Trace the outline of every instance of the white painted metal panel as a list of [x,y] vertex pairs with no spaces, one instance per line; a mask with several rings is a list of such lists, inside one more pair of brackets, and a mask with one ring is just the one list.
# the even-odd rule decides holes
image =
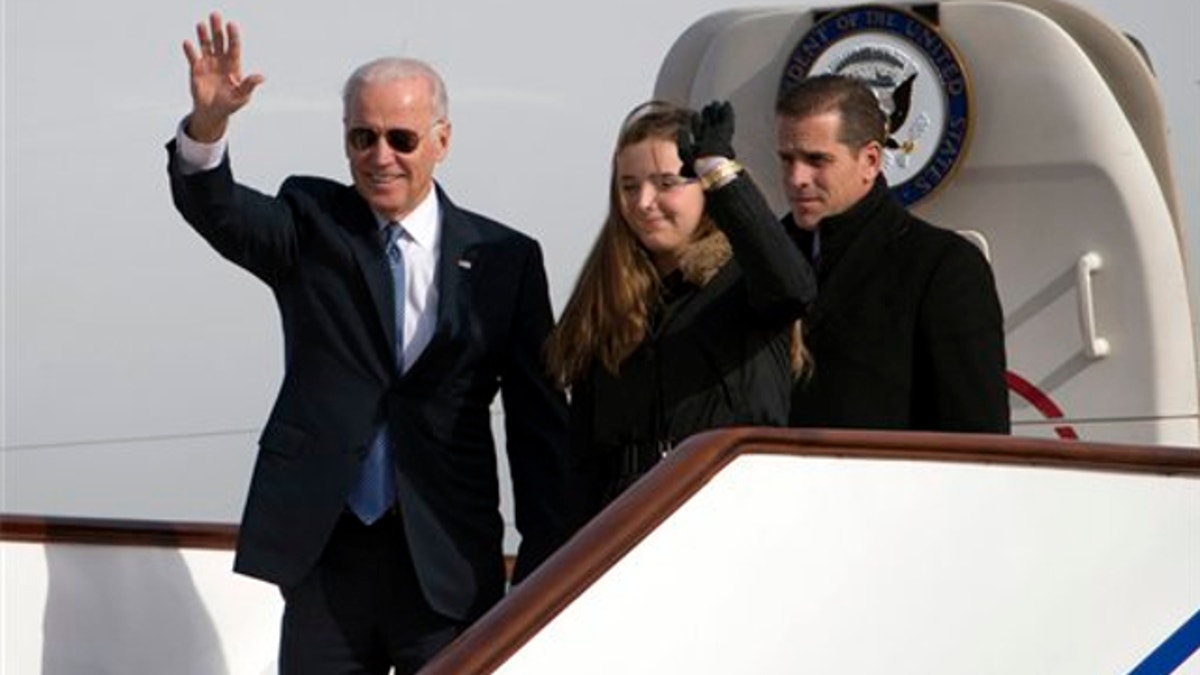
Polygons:
[[[1054,673],[1060,675],[1129,672],[1200,609],[1200,480],[1058,469],[749,455],[738,458],[555,618],[497,671],[510,675],[553,673],[897,673],[958,674]],[[1176,673],[1200,673],[1200,656],[1194,656]]]
[[232,573],[232,552],[120,546],[14,543],[0,543],[0,578],[4,601],[0,609],[0,672],[26,675],[62,673],[172,673],[182,675],[267,675],[275,673],[283,598],[274,586]]

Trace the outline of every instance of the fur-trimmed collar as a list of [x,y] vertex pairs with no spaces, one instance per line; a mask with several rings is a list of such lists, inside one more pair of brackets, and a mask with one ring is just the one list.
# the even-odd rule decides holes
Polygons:
[[705,286],[717,273],[732,257],[732,250],[727,238],[723,233],[717,231],[689,246],[680,259],[679,270],[686,281],[697,286]]

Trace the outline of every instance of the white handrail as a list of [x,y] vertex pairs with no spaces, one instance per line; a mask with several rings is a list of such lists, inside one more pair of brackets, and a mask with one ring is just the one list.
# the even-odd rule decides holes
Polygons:
[[1084,351],[1090,359],[1099,359],[1108,355],[1110,351],[1110,344],[1107,339],[1097,336],[1094,295],[1092,284],[1092,274],[1102,268],[1103,260],[1100,254],[1096,252],[1088,252],[1079,258],[1077,265],[1077,279],[1080,325],[1083,339]]

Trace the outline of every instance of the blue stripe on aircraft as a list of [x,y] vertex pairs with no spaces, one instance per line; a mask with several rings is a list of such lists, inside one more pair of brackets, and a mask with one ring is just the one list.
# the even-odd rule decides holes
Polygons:
[[1131,671],[1129,675],[1169,675],[1200,649],[1200,609],[1197,612]]

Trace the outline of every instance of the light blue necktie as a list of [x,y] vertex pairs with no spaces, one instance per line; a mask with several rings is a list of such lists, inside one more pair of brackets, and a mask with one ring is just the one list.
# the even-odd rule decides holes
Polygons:
[[[363,464],[360,477],[348,499],[348,504],[355,514],[367,525],[374,524],[395,502],[396,489],[391,448],[393,444],[390,424],[386,419],[377,431]],[[404,260],[399,245],[402,229],[400,224],[388,224],[386,251],[389,260],[394,292],[395,352],[395,366],[399,374],[403,368],[403,347],[405,292],[405,275]]]

